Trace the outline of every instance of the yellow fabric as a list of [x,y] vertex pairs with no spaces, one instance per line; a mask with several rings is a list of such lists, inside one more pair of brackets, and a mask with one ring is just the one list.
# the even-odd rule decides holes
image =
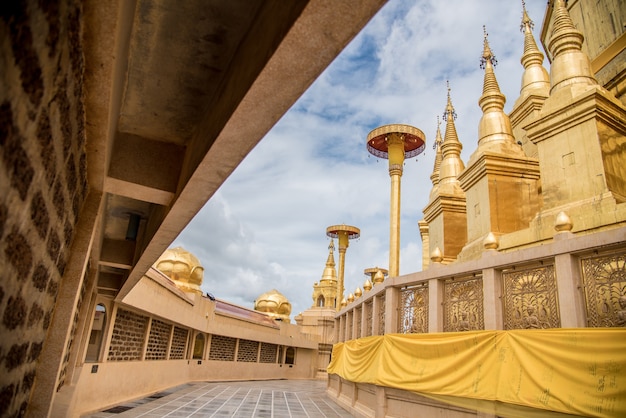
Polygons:
[[352,382],[368,383],[434,395],[443,395],[495,401],[579,415],[605,417],[626,416],[626,330],[614,328],[582,328],[573,329],[492,331],[416,334],[390,334],[353,340],[335,344],[328,371]]

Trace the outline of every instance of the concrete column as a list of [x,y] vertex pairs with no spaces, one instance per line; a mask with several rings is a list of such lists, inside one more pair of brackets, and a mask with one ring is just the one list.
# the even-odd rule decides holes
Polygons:
[[362,302],[361,307],[361,329],[360,333],[361,337],[365,337],[369,334],[367,331],[368,326],[367,321],[367,313],[366,304]]
[[357,309],[353,309],[352,314],[352,332],[351,339],[356,339],[358,334],[357,327],[357,316],[359,313],[355,310]]
[[484,324],[485,330],[499,330],[503,329],[502,301],[501,286],[501,273],[492,268],[483,270],[483,296]]
[[385,387],[375,386],[376,396],[376,408],[374,412],[375,418],[382,418],[386,417],[387,405],[387,400],[386,396]]
[[61,371],[68,343],[71,337],[72,326],[82,285],[87,271],[89,255],[91,251],[96,230],[95,226],[101,212],[102,194],[98,192],[90,192],[86,199],[75,229],[76,233],[69,252],[70,256],[62,279],[59,283],[56,303],[49,329],[38,363],[35,380],[27,413],[28,417],[44,417],[49,416],[57,391],[57,381]]
[[437,279],[431,279],[429,282],[429,332],[443,332],[443,310],[442,306],[443,300],[443,283]]
[[398,309],[399,303],[400,293],[399,289],[391,286],[386,288],[385,305],[385,333],[396,333],[398,326]]
[[586,327],[584,297],[582,293],[582,278],[580,269],[578,259],[570,254],[560,254],[555,257],[555,270],[561,327],[563,328],[582,327]]
[[372,335],[379,335],[380,321],[380,316],[379,314],[381,309],[381,305],[380,296],[376,296],[373,301],[372,308]]

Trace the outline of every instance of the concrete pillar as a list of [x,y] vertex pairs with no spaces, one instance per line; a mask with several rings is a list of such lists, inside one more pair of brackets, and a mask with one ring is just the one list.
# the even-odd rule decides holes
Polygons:
[[398,310],[400,295],[400,290],[397,288],[391,286],[386,288],[385,305],[385,334],[392,333],[396,333],[398,326]]
[[503,329],[502,301],[501,286],[501,273],[492,268],[483,270],[483,298],[484,320],[484,326],[485,330],[499,330]]
[[380,296],[376,296],[373,301],[372,308],[373,312],[372,313],[372,335],[379,335],[380,321],[381,300]]
[[443,310],[442,306],[443,300],[443,283],[437,279],[431,279],[429,282],[429,333],[436,332],[443,332]]
[[570,254],[560,254],[555,257],[555,270],[561,327],[563,328],[582,327],[586,327],[584,297],[582,294],[582,279],[578,259]]
[[76,227],[76,234],[71,246],[70,255],[64,275],[59,284],[56,302],[48,334],[38,361],[35,381],[30,402],[27,413],[28,417],[44,417],[49,416],[57,389],[57,381],[62,368],[68,343],[71,337],[72,327],[79,297],[88,266],[88,260],[91,250],[96,229],[94,226],[98,220],[101,210],[102,194],[98,192],[90,192],[86,199]]

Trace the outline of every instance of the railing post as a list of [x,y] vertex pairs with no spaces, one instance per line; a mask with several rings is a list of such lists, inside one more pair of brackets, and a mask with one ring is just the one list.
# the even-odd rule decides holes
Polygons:
[[503,329],[502,300],[501,273],[493,268],[489,268],[482,271],[483,293],[484,325],[485,330],[499,330]]
[[399,303],[400,293],[399,289],[392,286],[386,288],[385,305],[385,334],[394,333],[398,332],[398,309]]
[[579,290],[582,286],[582,279],[578,259],[567,252],[566,254],[555,255],[555,272],[558,292],[557,290],[561,328],[586,327],[584,314],[585,310],[583,296]]
[[429,280],[429,326],[428,333],[437,332],[443,332],[443,286],[442,282],[435,278]]

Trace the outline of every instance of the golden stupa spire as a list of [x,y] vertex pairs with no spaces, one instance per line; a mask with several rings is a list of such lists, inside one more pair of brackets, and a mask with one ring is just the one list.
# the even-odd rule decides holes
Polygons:
[[594,77],[589,58],[582,50],[582,44],[584,40],[583,34],[575,28],[567,9],[563,0],[555,0],[553,12],[553,26],[551,35],[548,44],[548,48],[553,58],[551,65],[551,93],[561,88],[576,85],[581,85],[586,86],[598,84]]
[[451,101],[450,88],[449,81],[447,81],[447,104],[443,117],[446,122],[446,127],[444,139],[441,147],[443,156],[439,174],[439,193],[457,194],[463,193],[458,180],[458,175],[464,170],[464,164],[460,157],[462,146],[459,140],[454,122],[457,116]]
[[488,43],[488,36],[485,26],[483,26],[484,40],[484,46],[480,67],[485,70],[483,88],[483,93],[478,102],[483,112],[479,125],[478,139],[478,147],[473,156],[481,153],[487,150],[504,154],[511,154],[518,155],[523,153],[520,147],[515,144],[514,138],[509,118],[504,111],[504,105],[507,100],[500,90],[494,71],[494,66],[497,65],[497,61]]
[[431,190],[430,197],[432,200],[437,194],[440,176],[440,167],[443,156],[442,152],[441,147],[443,140],[441,133],[440,126],[441,122],[440,121],[439,116],[437,116],[437,127],[436,136],[433,147],[435,150],[435,157],[433,171],[430,177],[433,186]]
[[334,258],[334,242],[332,238],[328,247],[329,253],[324,270],[322,276],[321,281],[337,281],[337,275],[335,267],[336,266]]
[[522,0],[522,20],[520,28],[524,35],[524,52],[521,58],[521,63],[525,69],[522,78],[520,96],[526,96],[533,92],[547,97],[550,86],[549,76],[545,68],[543,67],[544,55],[538,48],[532,32],[535,23],[530,19],[525,6],[525,1]]

